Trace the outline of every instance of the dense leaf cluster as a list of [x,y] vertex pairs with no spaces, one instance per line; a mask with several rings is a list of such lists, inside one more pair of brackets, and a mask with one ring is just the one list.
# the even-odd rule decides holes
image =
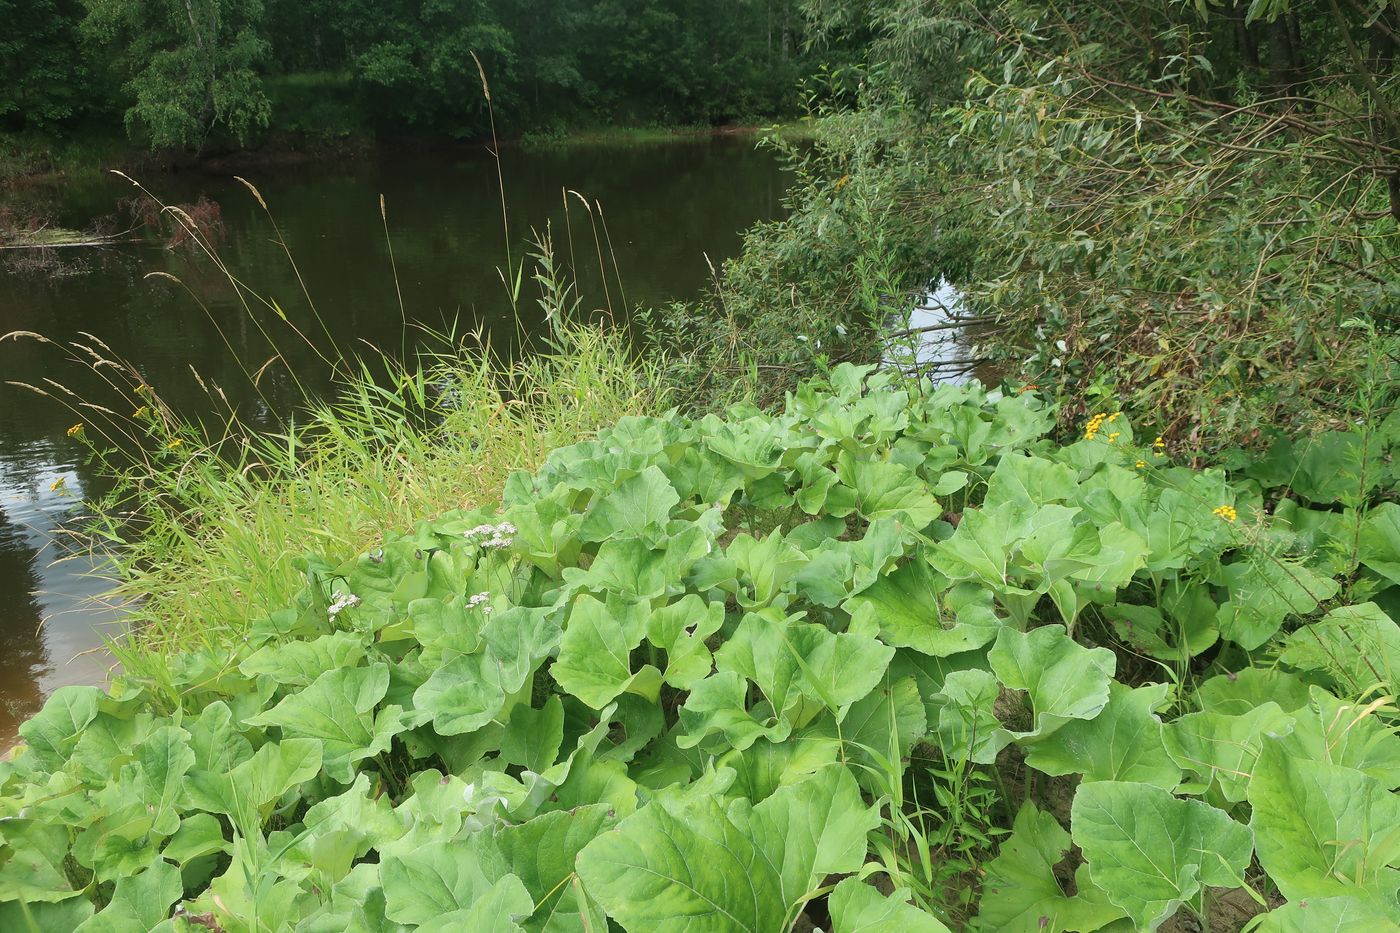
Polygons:
[[[1153,929],[1184,905],[1200,911],[1206,889],[1250,886],[1279,896],[1263,930],[1318,930],[1342,915],[1394,924],[1400,743],[1375,689],[1391,692],[1400,658],[1400,504],[1374,502],[1395,484],[1400,427],[1329,435],[1307,451],[1281,446],[1241,475],[1175,467],[1120,414],[1105,413],[1089,437],[1061,446],[1046,437],[1055,414],[1034,397],[904,382],[846,365],[792,395],[781,414],[632,418],[553,455],[536,475],[514,474],[495,513],[447,513],[336,568],[308,560],[308,585],[295,604],[255,624],[246,647],[180,656],[165,679],[119,676],[110,688],[64,687],[23,730],[26,747],[0,770],[0,919],[4,929],[175,930],[216,923],[222,930],[602,930],[610,920],[631,931],[785,931],[801,913],[834,929],[1060,931]],[[958,874],[968,917],[907,886],[921,857],[895,817],[907,790],[953,763],[1062,782],[1074,799],[1060,808],[1028,779],[1004,799],[1010,832],[980,871]]]

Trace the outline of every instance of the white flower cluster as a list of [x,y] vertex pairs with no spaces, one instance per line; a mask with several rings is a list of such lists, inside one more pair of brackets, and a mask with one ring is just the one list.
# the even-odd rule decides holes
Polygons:
[[487,615],[491,613],[492,607],[486,604],[490,598],[490,593],[482,591],[470,597],[468,603],[468,608],[475,609],[480,609],[483,615]]
[[343,593],[338,595],[328,608],[328,615],[332,620],[343,610],[358,605],[361,601],[359,597],[355,595],[347,593]]
[[517,530],[515,526],[509,522],[503,522],[498,525],[481,524],[463,533],[468,540],[484,548],[494,549],[510,547],[513,542],[513,537]]

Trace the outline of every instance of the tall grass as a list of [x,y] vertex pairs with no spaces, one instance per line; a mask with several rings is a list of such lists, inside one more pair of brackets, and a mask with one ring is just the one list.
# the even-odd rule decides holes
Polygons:
[[[92,517],[76,533],[104,556],[112,585],[103,599],[126,606],[126,629],[112,644],[118,660],[128,668],[157,666],[178,652],[219,648],[242,639],[250,623],[288,604],[303,582],[297,559],[311,553],[335,562],[367,549],[384,536],[451,509],[488,505],[498,499],[508,474],[536,467],[554,447],[570,444],[626,415],[659,411],[669,405],[661,362],[638,359],[622,330],[570,320],[580,301],[554,262],[548,230],[535,238],[533,279],[548,332],[521,336],[526,349],[509,360],[478,339],[434,332],[414,342],[424,349],[396,358],[380,353],[351,357],[336,346],[313,346],[334,372],[334,391],[324,398],[303,389],[301,405],[270,432],[244,422],[216,386],[206,386],[211,410],[195,420],[174,411],[131,365],[90,334],[60,344],[29,332],[6,336],[47,342],[98,377],[109,390],[101,400],[80,396],[55,379],[28,388],[66,404],[83,424],[80,432],[116,489],[91,507]],[[261,301],[178,208],[163,208],[237,287],[246,307]],[[309,330],[288,322],[285,339],[309,342]],[[266,368],[239,361],[254,388]],[[521,267],[507,286],[512,307],[518,299]]]

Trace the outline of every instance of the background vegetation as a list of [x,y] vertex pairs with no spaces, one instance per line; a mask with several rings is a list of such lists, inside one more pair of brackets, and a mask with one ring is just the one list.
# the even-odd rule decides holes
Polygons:
[[730,0],[701,4],[679,0],[473,0],[469,2],[314,0],[48,0],[35,3],[6,1],[0,8],[6,27],[0,50],[0,130],[51,144],[76,135],[103,136],[123,125],[132,141],[157,148],[198,149],[245,145],[279,131],[324,138],[411,133],[437,138],[480,139],[489,131],[480,67],[488,77],[502,133],[552,133],[595,125],[718,124],[795,112],[797,80],[813,66],[807,26],[795,0]]

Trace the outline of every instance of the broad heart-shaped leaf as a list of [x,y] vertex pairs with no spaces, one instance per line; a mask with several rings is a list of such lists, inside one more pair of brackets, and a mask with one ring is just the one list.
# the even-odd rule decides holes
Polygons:
[[534,903],[534,913],[525,925],[527,930],[554,933],[586,930],[585,912],[589,906],[581,902],[577,884],[569,883],[574,877],[576,857],[581,850],[615,821],[607,804],[594,804],[567,811],[554,811],[534,818],[522,824],[506,827],[496,832],[495,841],[512,872],[521,879]]
[[840,882],[829,895],[829,907],[833,924],[832,933],[949,933],[948,927],[932,915],[908,903],[899,891],[887,898],[871,885],[853,877]]
[[1109,701],[1109,685],[1116,667],[1116,657],[1106,648],[1085,649],[1069,637],[1061,625],[1047,625],[1024,634],[1009,627],[1002,628],[994,645],[988,653],[988,660],[999,681],[1009,689],[1027,691],[1032,705],[1032,729],[1025,732],[1002,732],[1009,741],[1044,738],[1073,719],[1093,719]]
[[1314,897],[1383,895],[1393,899],[1400,877],[1394,867],[1400,859],[1400,799],[1377,779],[1356,770],[1333,764],[1295,758],[1279,741],[1265,740],[1248,791],[1254,833],[1261,865],[1289,900]]
[[1393,903],[1387,903],[1381,900],[1356,896],[1309,898],[1283,906],[1265,915],[1256,929],[1257,933],[1400,933],[1400,912]]
[[1400,585],[1400,504],[1389,502],[1380,505],[1371,510],[1361,524],[1357,541],[1357,556],[1359,561],[1394,584]]
[[155,862],[142,873],[118,879],[111,900],[103,910],[83,923],[74,933],[146,933],[155,929],[168,918],[171,905],[181,898],[183,890],[179,869],[163,859]]
[[655,646],[666,652],[667,664],[663,677],[666,683],[679,689],[688,689],[711,673],[713,660],[705,641],[721,627],[724,621],[724,604],[719,602],[707,602],[698,595],[692,593],[669,605],[653,610],[647,622],[647,639]]
[[878,810],[865,807],[854,779],[845,767],[833,764],[802,782],[782,787],[754,807],[741,798],[724,807],[710,793],[660,797],[590,843],[578,856],[578,870],[586,889],[624,928],[659,933],[740,933],[770,933],[788,928],[798,905],[826,875],[856,871],[865,858],[867,834],[879,824]]
[[759,687],[776,713],[783,714],[801,695],[826,706],[840,718],[851,704],[869,694],[880,681],[895,651],[871,636],[852,633],[834,634],[824,626],[800,621],[801,616],[787,617],[771,608],[746,614],[731,638],[715,652],[717,670],[740,673]]
[[65,686],[55,690],[41,710],[20,727],[20,734],[42,764],[50,770],[57,770],[63,767],[85,728],[97,715],[100,690],[89,686]]
[[642,643],[646,632],[648,612],[645,605],[610,596],[606,604],[586,594],[576,599],[570,610],[560,643],[559,656],[549,671],[562,688],[594,709],[601,709],[623,692],[634,691],[655,701],[661,682],[661,673],[649,664],[634,674],[631,668],[630,653]]
[[179,817],[176,806],[183,794],[184,777],[195,762],[195,753],[188,747],[189,733],[179,727],[165,726],[152,733],[137,749],[137,757],[144,781],[144,800],[153,818],[151,831],[165,837],[173,834],[179,826]]
[[1167,683],[1131,689],[1115,681],[1110,683],[1110,697],[1107,706],[1091,720],[1072,720],[1027,751],[1026,763],[1049,775],[1082,774],[1085,782],[1108,780],[1147,783],[1172,791],[1180,782],[1181,771],[1168,754],[1163,742],[1161,721],[1152,711],[1163,702],[1169,688]]
[[230,772],[195,772],[190,775],[185,789],[189,800],[198,809],[235,816],[256,811],[276,801],[291,788],[313,778],[322,770],[322,742],[313,738],[291,738],[265,744],[249,759],[240,764]]
[[1289,616],[1306,614],[1315,610],[1320,602],[1337,594],[1339,585],[1333,578],[1321,576],[1303,564],[1255,554],[1224,566],[1218,582],[1228,590],[1229,600],[1220,607],[1218,618],[1221,635],[1248,650],[1259,648],[1274,635]]
[[486,646],[482,652],[457,657],[435,671],[413,694],[413,703],[416,709],[431,715],[434,729],[441,736],[462,735],[479,729],[496,719],[506,708],[509,700],[524,688],[538,664],[553,651],[560,638],[559,624],[552,610],[517,607],[492,615],[484,630]]
[[1004,502],[991,508],[970,509],[965,511],[954,535],[936,545],[930,561],[934,567],[951,580],[975,580],[997,591],[1007,588],[1011,555],[1016,543],[1026,534],[1027,509],[1014,502]]
[[638,474],[622,481],[608,494],[592,505],[579,530],[579,539],[593,543],[615,537],[639,538],[656,544],[662,536],[671,511],[681,499],[663,472],[656,466],[650,466]]
[[1049,503],[1066,502],[1074,499],[1078,486],[1076,472],[1069,466],[1028,454],[1008,453],[1001,458],[989,482],[984,502],[984,507],[994,507],[1006,501],[1033,508]]
[[726,549],[725,555],[735,562],[741,587],[737,595],[740,606],[754,610],[769,605],[808,559],[806,555],[785,541],[780,530],[775,530],[765,538],[756,539],[746,534],[737,535]]
[[747,709],[748,682],[743,674],[733,671],[720,671],[695,684],[685,702],[678,711],[679,722],[683,731],[677,736],[677,746],[682,749],[694,748],[711,735],[718,732],[732,748],[742,751],[762,737],[776,742],[786,739],[792,732],[792,724],[782,716],[768,715],[761,720]]
[[329,777],[347,785],[354,779],[354,763],[388,749],[394,735],[406,727],[399,707],[387,707],[375,715],[375,707],[383,699],[389,685],[389,670],[385,663],[377,663],[368,667],[326,671],[306,688],[285,698],[273,708],[246,721],[250,726],[281,726],[284,735],[319,739],[322,744],[322,768]]
[[326,671],[357,666],[366,654],[361,635],[351,632],[338,632],[309,641],[292,641],[264,646],[244,660],[239,666],[240,671],[250,677],[266,674],[279,684],[304,686],[309,684]]
[[1318,687],[1312,687],[1309,706],[1295,712],[1292,732],[1278,737],[1280,746],[1293,756],[1353,768],[1374,777],[1389,789],[1400,788],[1400,739],[1389,725],[1379,720],[1372,705],[1364,706],[1340,699]]
[[899,518],[915,529],[923,529],[942,514],[942,508],[930,492],[928,486],[906,467],[891,462],[858,458],[848,451],[842,451],[837,461],[837,472],[843,484],[855,492],[856,510],[869,521],[887,517]]
[[1293,726],[1295,717],[1284,712],[1276,703],[1269,702],[1238,716],[1206,711],[1184,715],[1170,723],[1165,730],[1166,745],[1173,760],[1184,769],[1194,774],[1207,786],[1216,781],[1225,800],[1235,804],[1244,800],[1259,751],[1266,737],[1286,734]]
[[417,933],[456,933],[468,930],[484,933],[520,933],[522,927],[515,921],[530,914],[533,906],[530,896],[519,879],[512,875],[505,875],[468,907],[438,916],[418,926]]
[[1184,902],[1195,896],[1202,886],[1235,887],[1249,864],[1253,846],[1249,828],[1232,820],[1226,813],[1197,800],[1184,800],[1149,784],[1106,781],[1081,785],[1076,792],[1071,815],[1072,838],[1088,862],[1091,880],[1108,894],[1110,901],[1127,912],[1139,929],[1154,930]]
[[978,584],[967,583],[948,589],[948,581],[930,567],[922,555],[916,553],[909,561],[845,602],[844,606],[856,623],[868,621],[877,626],[885,643],[895,647],[909,647],[928,655],[943,657],[981,647],[994,639],[1002,623],[993,610],[991,592]]
[[1083,868],[1076,874],[1078,893],[1073,897],[1066,895],[1054,870],[1069,852],[1070,836],[1053,816],[1027,799],[1016,816],[1011,835],[1002,841],[997,855],[986,867],[979,912],[973,929],[990,933],[1089,933],[1125,915],[1124,911],[1110,903],[1104,893],[1092,884]]
[[1370,602],[1334,609],[1317,622],[1300,628],[1287,637],[1279,659],[1293,668],[1322,671],[1335,680],[1346,694],[1361,695],[1379,683],[1388,691],[1400,685],[1400,626],[1375,604]]
[[842,752],[842,760],[852,763],[859,783],[874,796],[882,792],[880,785],[891,763],[907,757],[914,745],[926,732],[926,715],[914,677],[906,676],[897,679],[887,677],[865,697],[852,705],[840,723],[833,717],[822,717],[809,728],[792,739],[792,743],[823,745],[823,739],[836,743]]
[[400,923],[424,924],[457,910],[469,907],[509,873],[508,865],[489,839],[481,836],[470,836],[464,839],[430,843],[405,852],[385,857],[378,866],[387,904],[386,916]]

